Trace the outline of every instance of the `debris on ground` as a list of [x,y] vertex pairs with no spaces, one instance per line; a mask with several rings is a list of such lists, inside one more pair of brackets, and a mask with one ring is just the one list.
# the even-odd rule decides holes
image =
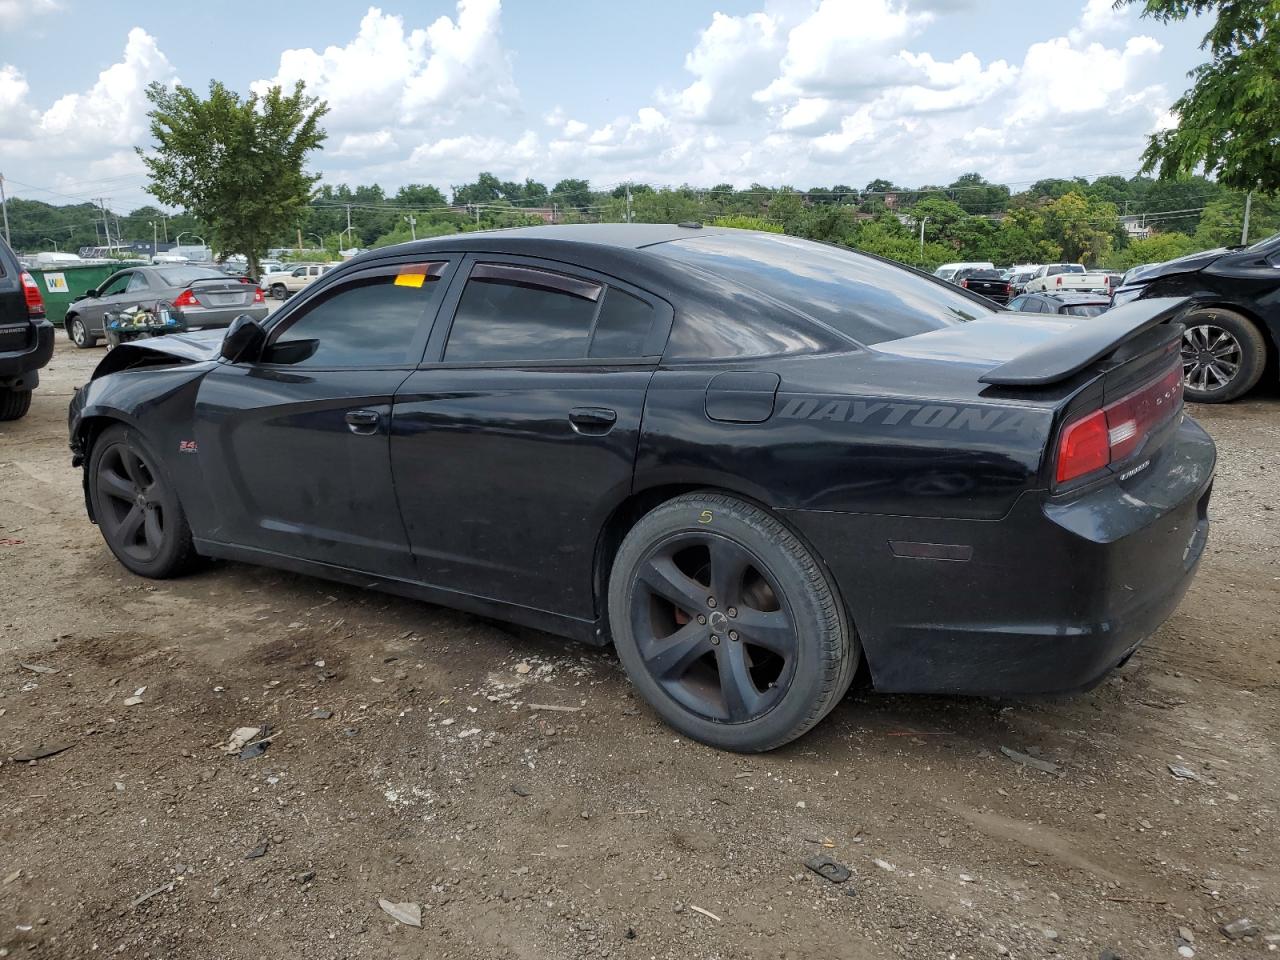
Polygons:
[[816,855],[805,860],[804,864],[808,869],[834,883],[843,883],[851,877],[851,870],[846,866],[825,855]]
[[268,851],[270,844],[268,840],[264,840],[243,855],[245,860],[257,859],[265,856]]
[[30,746],[21,748],[10,757],[14,762],[23,763],[43,759],[54,756],[68,750],[75,745],[74,742],[55,742],[51,743],[40,743]]
[[1256,936],[1260,931],[1259,925],[1253,920],[1247,917],[1243,917],[1221,925],[1220,930],[1228,939],[1236,940],[1251,936]]
[[136,908],[154,897],[164,893],[171,892],[176,885],[176,881],[170,881],[145,893],[144,893],[133,900],[130,904],[130,909]]
[[332,710],[317,707],[313,709],[310,715],[310,719],[325,720],[332,718],[333,714]]
[[513,783],[510,787],[511,792],[522,798],[531,796],[531,792],[521,785]]
[[143,695],[145,694],[147,687],[143,686],[136,689],[133,695],[123,700],[123,706],[135,706],[143,703]]
[[701,907],[690,904],[689,909],[693,911],[709,918],[717,922],[723,922],[721,917]]
[[1200,782],[1202,779],[1200,775],[1186,766],[1175,764],[1168,764],[1167,766],[1170,773],[1175,777],[1179,779]]
[[394,903],[381,898],[377,901],[381,909],[398,922],[405,925],[416,927],[421,927],[421,908],[419,904],[411,902]]
[[583,708],[579,706],[570,706],[547,704],[540,704],[532,703],[528,705],[530,710],[539,711],[568,712],[577,712]]
[[894,865],[882,859],[873,859],[874,864],[881,869],[887,872],[895,872],[896,868]]
[[226,744],[219,749],[228,754],[239,752],[247,744],[262,733],[265,728],[260,727],[241,727],[234,730]]
[[1001,745],[1001,753],[1014,762],[1052,775],[1061,775],[1061,768],[1056,764],[1031,755],[1027,753],[1023,753]]
[[238,756],[239,760],[245,760],[254,759],[263,755],[267,750],[270,745],[272,738],[265,738],[254,743],[245,746],[240,752]]
[[530,664],[526,662],[522,662],[515,667],[515,672],[521,675],[525,675],[531,672],[532,668]]
[[49,675],[58,673],[57,669],[43,665],[25,662],[20,662],[19,666],[24,669],[34,673]]

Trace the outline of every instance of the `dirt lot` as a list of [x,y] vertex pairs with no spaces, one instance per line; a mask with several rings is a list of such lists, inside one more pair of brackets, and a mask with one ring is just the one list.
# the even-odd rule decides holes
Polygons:
[[[1280,708],[1280,398],[1195,411],[1220,444],[1209,556],[1180,611],[1124,668],[1089,695],[1050,701],[885,697],[856,691],[809,737],[766,757],[723,755],[675,736],[635,699],[612,655],[420,604],[260,569],[221,563],[187,579],[153,584],[124,573],[84,516],[78,472],[69,468],[65,421],[70,393],[103,354],[61,344],[26,420],[0,427],[0,759],[38,742],[72,744],[48,760],[0,764],[0,956],[175,958],[596,958],[1162,957],[1254,955],[1277,949],[1263,934],[1280,934]],[[265,725],[279,732],[264,755],[243,761],[218,749],[236,727]],[[849,866],[853,878],[836,885],[803,868],[804,859],[824,853]],[[421,904],[421,929],[396,924],[378,899]],[[1261,932],[1232,942],[1218,925],[1247,916]],[[1053,762],[1057,775],[1011,761],[1002,746]]]

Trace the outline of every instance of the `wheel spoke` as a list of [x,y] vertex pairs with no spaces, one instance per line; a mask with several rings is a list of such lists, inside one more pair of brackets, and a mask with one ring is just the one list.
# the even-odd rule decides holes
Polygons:
[[147,546],[153,552],[159,551],[162,545],[163,535],[160,513],[160,509],[157,505],[149,504],[144,509],[144,533]]
[[143,473],[143,466],[139,458],[131,451],[121,451],[119,459],[129,479],[139,488],[145,487],[146,483]]
[[651,640],[649,644],[641,647],[641,654],[652,675],[658,679],[679,680],[699,658],[712,650],[707,628],[692,621],[667,638]]
[[126,546],[135,545],[138,534],[144,523],[144,510],[135,503],[125,516],[118,529],[118,535],[121,542]]
[[759,712],[763,698],[751,678],[746,651],[741,643],[722,643],[717,649],[717,662],[724,706],[730,720],[735,721],[744,720]]
[[731,622],[732,626],[741,636],[743,642],[753,643],[766,649],[785,659],[791,657],[795,652],[797,641],[796,635],[786,614],[780,610],[776,611],[761,611],[748,608],[739,608],[737,619]]
[[98,477],[98,489],[100,493],[118,500],[133,502],[136,492],[132,483],[113,469],[104,467],[99,470]]
[[717,536],[709,542],[711,591],[722,609],[739,604],[742,598],[744,577],[753,560],[747,552],[735,543]]
[[670,556],[659,555],[648,561],[641,569],[638,575],[642,582],[652,591],[686,612],[691,614],[702,609],[706,599],[706,588],[681,571]]

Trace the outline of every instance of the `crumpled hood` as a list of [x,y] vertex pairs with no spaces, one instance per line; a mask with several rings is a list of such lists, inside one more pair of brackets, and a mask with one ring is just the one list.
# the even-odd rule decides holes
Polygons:
[[1129,285],[1145,283],[1163,276],[1181,273],[1196,272],[1210,265],[1231,251],[1226,248],[1218,248],[1192,254],[1152,266],[1140,272],[1130,279]]
[[[113,373],[138,365],[140,358],[160,356],[173,358],[175,363],[190,364],[212,361],[218,359],[225,330],[213,329],[165,335],[130,341],[121,344],[108,352],[93,372],[90,380],[95,380]],[[144,365],[156,365],[153,359],[149,364],[143,361]]]

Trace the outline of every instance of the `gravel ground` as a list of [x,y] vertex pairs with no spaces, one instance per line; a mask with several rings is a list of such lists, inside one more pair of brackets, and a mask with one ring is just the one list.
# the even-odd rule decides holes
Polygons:
[[[1228,407],[1195,409],[1221,448],[1208,557],[1180,610],[1122,669],[1088,695],[1043,701],[881,696],[855,690],[816,731],[790,747],[759,758],[721,754],[677,737],[632,695],[613,655],[421,604],[250,567],[220,563],[186,579],[152,584],[124,572],[87,521],[66,446],[66,404],[102,354],[61,343],[26,420],[0,427],[0,759],[39,743],[70,748],[39,762],[0,762],[0,956],[175,958],[678,958],[1245,957],[1277,949],[1265,936],[1280,934],[1280,765],[1276,692],[1280,671],[1280,401],[1275,391]],[[263,755],[243,760],[219,750],[235,728],[266,725],[278,732]],[[838,885],[804,868],[815,854],[847,864],[852,878]],[[378,900],[419,904],[421,928],[397,923]],[[1003,747],[1052,763],[1051,773],[1009,759]],[[1245,917],[1257,925],[1234,941],[1219,928]]]

